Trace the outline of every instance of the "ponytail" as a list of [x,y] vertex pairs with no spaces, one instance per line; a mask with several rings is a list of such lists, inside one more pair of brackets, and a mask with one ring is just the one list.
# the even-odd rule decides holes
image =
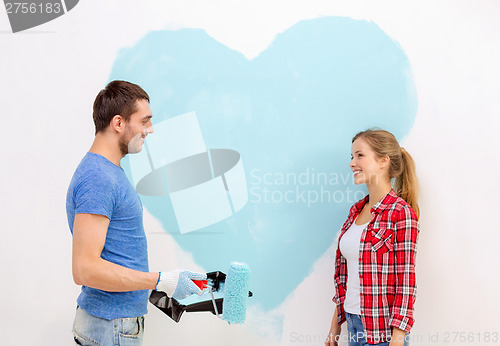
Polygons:
[[402,172],[399,176],[395,177],[395,182],[394,187],[396,194],[407,202],[414,210],[418,219],[420,216],[420,212],[417,200],[418,200],[418,191],[419,189],[416,174],[415,164],[413,159],[409,153],[401,146],[402,164]]

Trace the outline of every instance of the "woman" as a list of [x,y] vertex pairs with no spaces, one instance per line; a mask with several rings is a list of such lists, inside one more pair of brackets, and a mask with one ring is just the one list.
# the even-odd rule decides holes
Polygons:
[[[415,265],[416,248],[419,232],[417,194],[418,188],[413,160],[406,150],[400,147],[396,139],[391,133],[381,130],[367,130],[357,134],[352,141],[350,166],[354,174],[354,184],[366,184],[369,194],[353,205],[339,235],[335,266],[335,295],[333,299],[336,305],[328,338],[324,345],[337,345],[340,336],[341,324],[347,320],[348,337],[339,340],[349,340],[348,345],[385,345],[396,346],[408,345],[406,336],[414,323],[413,310],[416,294]],[[390,183],[394,177],[394,190]]]

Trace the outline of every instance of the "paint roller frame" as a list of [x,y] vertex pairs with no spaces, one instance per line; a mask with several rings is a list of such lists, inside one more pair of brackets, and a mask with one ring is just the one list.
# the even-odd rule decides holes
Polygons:
[[[187,305],[181,304],[175,299],[170,297],[164,292],[153,290],[151,293],[149,300],[152,304],[168,316],[177,323],[181,320],[180,319],[184,312],[210,312],[218,317],[223,311],[223,298],[212,299]],[[211,283],[212,292],[217,292],[220,288],[220,284],[225,283],[226,275],[222,272],[217,271],[213,272],[207,273],[207,278]],[[249,290],[248,297],[252,297],[253,293]]]

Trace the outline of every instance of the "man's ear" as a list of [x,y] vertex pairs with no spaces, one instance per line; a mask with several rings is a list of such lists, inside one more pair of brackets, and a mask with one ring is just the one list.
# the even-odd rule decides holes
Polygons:
[[120,133],[123,131],[124,127],[124,120],[122,116],[120,115],[115,115],[112,119],[110,123],[110,126],[112,130],[118,133]]

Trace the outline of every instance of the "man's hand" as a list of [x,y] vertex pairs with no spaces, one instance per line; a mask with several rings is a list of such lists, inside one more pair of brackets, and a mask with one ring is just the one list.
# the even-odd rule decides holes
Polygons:
[[160,273],[159,281],[156,287],[156,290],[165,292],[168,296],[178,300],[184,299],[193,294],[201,295],[203,291],[192,281],[195,280],[206,280],[207,278],[206,274],[192,272],[180,269],[176,269],[176,270]]

